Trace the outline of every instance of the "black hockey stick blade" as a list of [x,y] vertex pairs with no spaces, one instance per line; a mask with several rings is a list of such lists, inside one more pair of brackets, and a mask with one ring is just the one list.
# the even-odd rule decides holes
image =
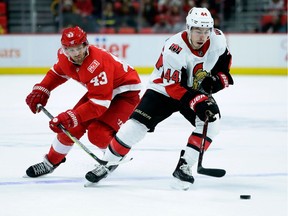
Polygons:
[[201,166],[198,166],[197,171],[197,173],[204,175],[215,177],[219,177],[217,178],[223,177],[226,173],[227,172],[223,169],[211,168],[205,168]]

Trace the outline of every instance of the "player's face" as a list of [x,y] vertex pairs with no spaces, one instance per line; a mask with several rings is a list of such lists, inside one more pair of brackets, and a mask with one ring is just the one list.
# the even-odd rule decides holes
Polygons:
[[193,27],[191,30],[191,35],[190,42],[194,50],[195,49],[200,49],[208,39],[210,35],[211,31],[210,28],[199,28]]
[[79,45],[70,47],[64,47],[64,48],[66,55],[67,55],[77,64],[82,64],[83,60],[84,61],[86,54],[87,48],[88,47],[83,44]]

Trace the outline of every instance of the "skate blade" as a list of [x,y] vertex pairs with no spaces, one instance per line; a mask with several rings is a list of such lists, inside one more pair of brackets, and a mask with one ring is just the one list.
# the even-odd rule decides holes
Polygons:
[[190,187],[192,184],[188,182],[182,181],[178,179],[175,178],[171,184],[171,187],[174,189],[178,190],[182,190],[186,191],[190,189]]
[[122,160],[118,161],[112,161],[107,163],[106,166],[117,165],[123,164],[129,162],[133,160],[133,158],[129,158],[125,159],[125,156]]
[[25,174],[21,177],[24,178],[32,178],[26,174]]
[[87,181],[84,185],[85,188],[94,187],[96,187],[98,184],[98,182],[96,183],[91,182]]

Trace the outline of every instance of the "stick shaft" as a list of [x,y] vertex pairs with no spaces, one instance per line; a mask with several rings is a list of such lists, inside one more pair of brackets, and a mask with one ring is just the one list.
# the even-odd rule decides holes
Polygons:
[[207,136],[208,124],[208,117],[207,117],[204,123],[202,135],[202,140],[199,153],[198,163],[198,167],[201,167],[202,165],[203,157],[205,149],[205,144]]
[[[99,158],[94,154],[82,143],[68,131],[66,130],[62,124],[59,124],[58,126],[62,131],[64,133],[75,143],[79,146],[88,154],[95,160],[99,163],[105,165],[107,164],[107,161],[104,161]],[[54,117],[46,108],[39,104],[38,103],[37,108],[42,111],[52,120]]]
[[202,136],[202,142],[200,148],[198,162],[197,169],[197,173],[214,177],[223,177],[226,173],[227,172],[223,169],[213,168],[204,168],[202,165],[203,158],[205,149],[205,143],[207,138],[208,122],[209,117],[207,116],[205,121],[204,123]]

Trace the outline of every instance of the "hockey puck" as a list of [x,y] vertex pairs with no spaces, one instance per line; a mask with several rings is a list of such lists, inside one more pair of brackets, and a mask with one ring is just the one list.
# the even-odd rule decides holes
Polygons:
[[251,195],[240,195],[240,199],[251,199]]

